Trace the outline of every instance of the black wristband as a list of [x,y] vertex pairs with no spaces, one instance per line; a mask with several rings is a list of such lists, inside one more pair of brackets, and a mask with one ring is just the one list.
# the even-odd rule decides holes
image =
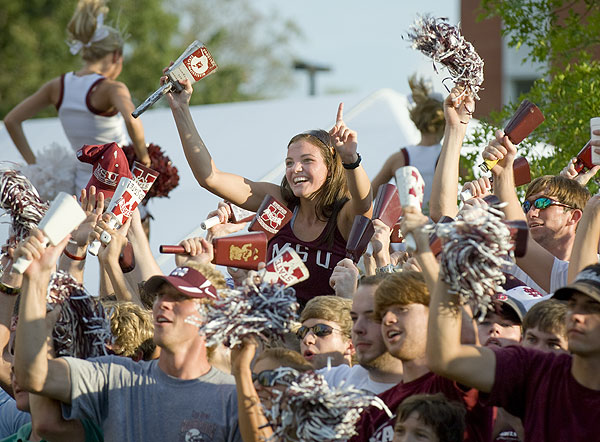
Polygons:
[[8,286],[1,282],[0,283],[0,292],[10,296],[15,296],[19,294],[20,292],[20,288],[16,287],[12,287]]
[[343,167],[348,170],[356,169],[360,164],[361,162],[361,157],[359,153],[357,153],[357,159],[354,163],[348,164],[342,162]]

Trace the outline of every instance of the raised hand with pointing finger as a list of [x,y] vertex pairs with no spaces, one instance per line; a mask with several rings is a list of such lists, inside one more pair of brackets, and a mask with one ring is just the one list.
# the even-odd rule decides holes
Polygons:
[[343,164],[346,166],[355,164],[359,159],[360,157],[357,152],[357,147],[358,143],[357,138],[357,132],[350,129],[346,126],[343,120],[343,103],[340,103],[338,108],[335,125],[329,132],[333,146],[335,147],[336,151],[340,156]]

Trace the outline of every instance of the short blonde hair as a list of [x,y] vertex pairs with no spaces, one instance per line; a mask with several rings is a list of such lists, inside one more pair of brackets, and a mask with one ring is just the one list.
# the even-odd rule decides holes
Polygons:
[[124,301],[103,301],[104,306],[109,315],[111,330],[114,337],[113,346],[114,353],[126,357],[135,357],[140,350],[143,355],[143,359],[148,359],[153,352],[156,346],[153,342],[153,336],[154,330],[152,316],[151,312],[132,302]]
[[391,274],[379,284],[375,292],[375,306],[374,315],[376,320],[380,321],[388,308],[394,305],[422,304],[429,307],[430,295],[425,280],[421,272],[413,271],[403,271]]
[[275,347],[273,348],[268,348],[258,354],[255,360],[256,363],[264,359],[271,359],[280,363],[282,367],[290,367],[301,372],[312,370],[313,368],[307,360],[299,353],[290,349],[279,347]]
[[320,319],[334,322],[339,325],[344,336],[350,339],[353,322],[351,317],[352,301],[350,300],[331,295],[317,296],[309,300],[301,314],[299,321],[302,323],[309,319]]
[[554,175],[546,175],[534,179],[529,185],[525,195],[525,199],[530,198],[533,194],[542,193],[546,196],[553,198],[564,204],[577,209],[583,210],[591,196],[589,190],[584,186],[575,181],[562,176]]
[[[107,15],[109,9],[106,4],[106,0],[79,0],[74,14],[67,26],[68,36],[71,41],[78,41],[84,44],[82,51],[82,58],[86,61],[96,61],[115,51],[123,53],[124,39],[120,31],[104,24],[103,27],[107,32],[107,36],[99,41],[91,41],[96,30],[97,26],[97,17],[101,14]],[[89,47],[85,45],[89,43]]]

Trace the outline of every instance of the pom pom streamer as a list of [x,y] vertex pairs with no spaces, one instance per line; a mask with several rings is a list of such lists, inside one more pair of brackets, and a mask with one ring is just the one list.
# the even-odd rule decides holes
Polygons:
[[[143,205],[151,198],[156,197],[168,197],[170,191],[177,187],[179,182],[179,178],[178,169],[172,163],[169,157],[164,154],[160,146],[150,143],[148,146],[148,152],[151,162],[150,167],[160,174],[144,199]],[[139,161],[136,156],[133,145],[128,145],[123,147],[124,152],[130,165],[135,161]]]
[[505,292],[501,285],[506,281],[502,269],[506,265],[511,265],[514,261],[510,231],[506,224],[502,221],[503,213],[495,207],[465,209],[454,222],[437,225],[436,234],[443,240],[441,267],[441,273],[443,281],[449,284],[451,293],[458,295],[461,304],[468,303],[484,317],[492,302],[491,295]]
[[446,67],[451,77],[457,85],[461,85],[465,87],[464,93],[471,93],[475,98],[479,99],[478,93],[484,80],[483,73],[484,62],[475,50],[472,44],[464,39],[457,26],[453,26],[448,23],[446,18],[436,18],[427,15],[419,17],[409,30],[407,37],[412,43],[412,47],[433,60],[435,70],[435,62],[439,63]]
[[222,298],[207,304],[198,304],[198,316],[194,315],[187,318],[186,321],[200,327],[199,332],[205,334],[207,347],[224,343],[227,347],[232,347],[242,343],[244,337],[250,335],[257,335],[266,340],[272,337],[283,337],[284,333],[290,331],[291,325],[297,318],[297,311],[299,306],[296,300],[294,289],[266,283],[262,283],[260,287],[252,286],[246,287],[242,290],[228,289],[218,291]]
[[285,390],[273,389],[274,398],[272,408],[265,413],[273,428],[273,436],[268,440],[291,441],[324,442],[350,439],[355,433],[355,425],[361,413],[366,407],[373,406],[386,411],[389,417],[393,415],[380,398],[358,389],[350,385],[330,388],[322,375],[311,372],[307,372],[297,375],[298,372],[288,367],[283,367],[276,370],[278,375],[273,383],[286,385]]
[[32,229],[36,227],[48,209],[49,204],[41,199],[36,189],[26,177],[16,169],[7,167],[6,163],[0,167],[0,206],[11,218],[11,237],[6,244],[14,248],[18,242],[27,237]]
[[[77,167],[88,167],[89,165],[79,162],[75,154],[72,149],[64,147],[57,143],[53,143],[39,152],[36,152],[36,163],[21,167],[21,172],[30,180],[37,190],[42,200],[47,201],[51,201],[57,196],[59,192],[63,192],[73,195],[80,195],[81,189],[76,185]],[[91,173],[91,168],[87,178]]]
[[106,344],[112,343],[112,337],[109,320],[105,311],[99,300],[88,293],[83,286],[76,281],[70,274],[63,272],[57,272],[52,275],[48,288],[47,299],[49,311],[53,309],[59,304],[62,308],[53,330],[52,338],[56,356],[70,356],[85,359],[102,355],[106,355]]

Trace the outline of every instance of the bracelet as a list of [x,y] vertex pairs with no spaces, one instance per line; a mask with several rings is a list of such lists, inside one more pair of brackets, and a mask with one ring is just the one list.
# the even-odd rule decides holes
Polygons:
[[11,287],[1,282],[0,283],[0,292],[10,296],[15,296],[19,294],[20,292],[20,288],[16,287]]
[[65,249],[63,251],[64,255],[71,259],[72,260],[78,261],[82,261],[86,259],[86,255],[82,256],[82,257],[74,255],[68,252],[65,247]]
[[360,154],[358,152],[357,155],[357,159],[354,163],[348,164],[342,162],[342,165],[345,169],[350,170],[356,169],[360,164],[362,159]]

